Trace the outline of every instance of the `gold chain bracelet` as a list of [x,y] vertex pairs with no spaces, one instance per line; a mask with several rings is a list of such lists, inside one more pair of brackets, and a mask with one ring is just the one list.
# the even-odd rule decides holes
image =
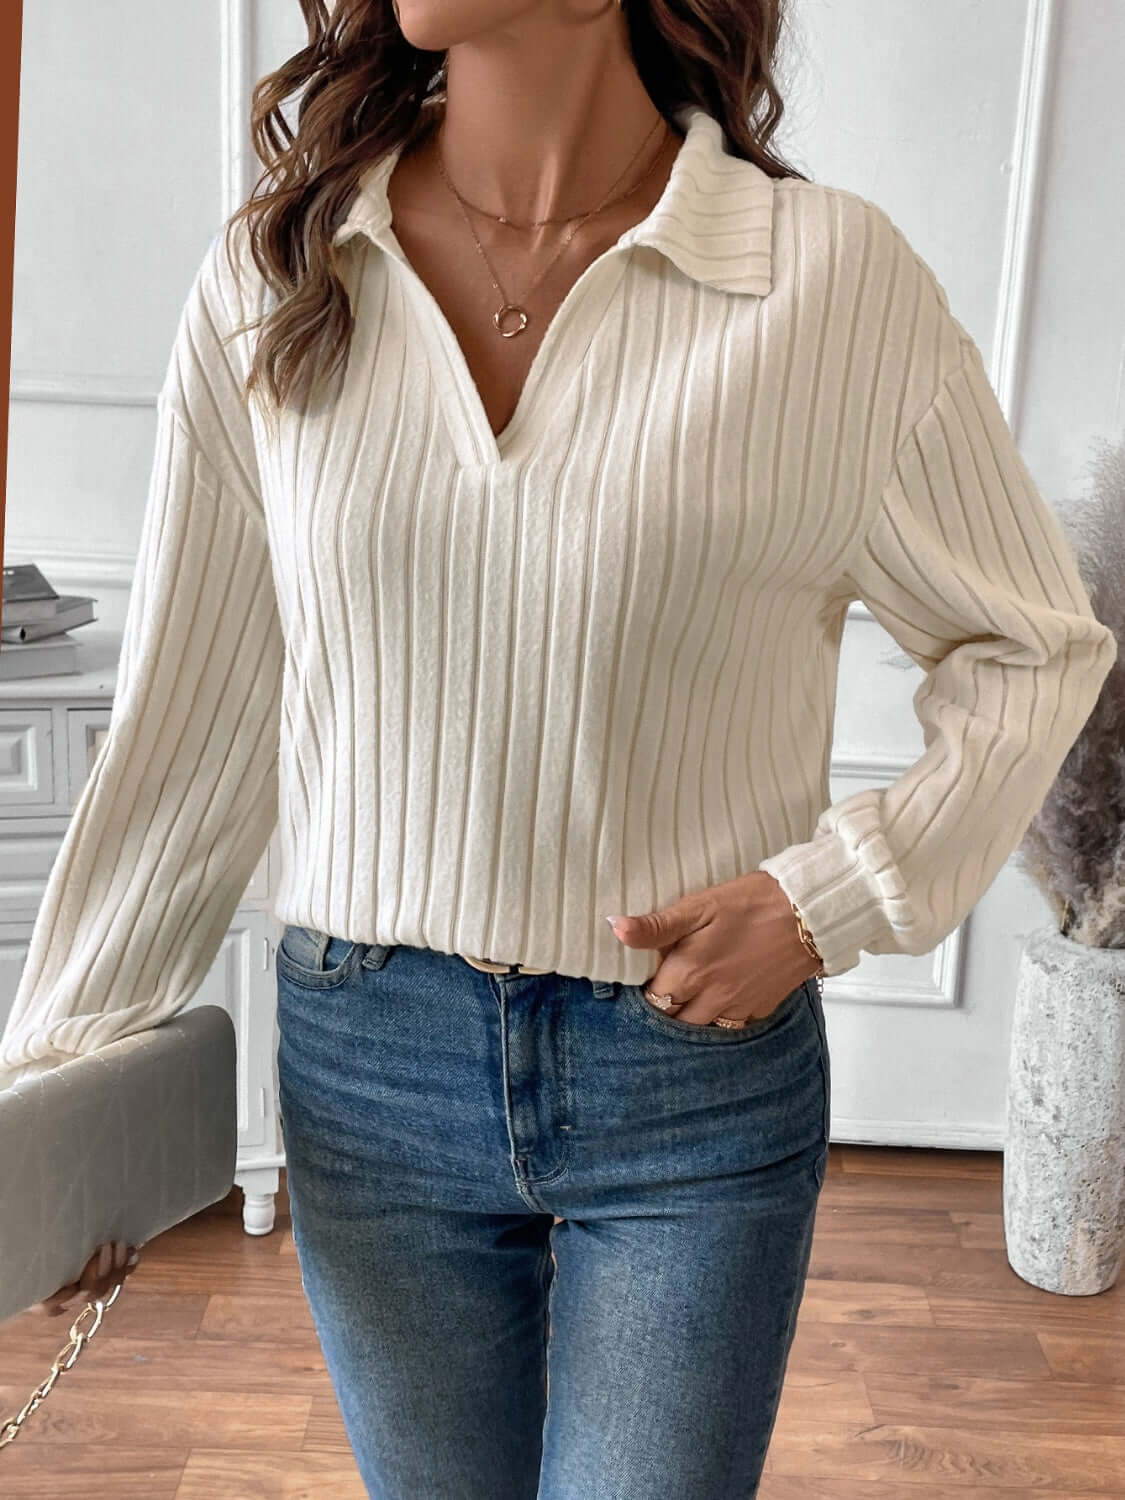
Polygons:
[[791,901],[791,909],[797,921],[800,940],[810,955],[816,962],[818,966],[815,977],[822,978],[824,967],[823,960],[804,918],[796,903]]

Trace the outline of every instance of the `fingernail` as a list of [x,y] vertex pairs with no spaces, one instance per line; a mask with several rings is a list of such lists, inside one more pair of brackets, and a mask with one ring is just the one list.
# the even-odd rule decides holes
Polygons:
[[612,928],[616,931],[616,923],[622,920],[620,915],[606,916],[606,919]]

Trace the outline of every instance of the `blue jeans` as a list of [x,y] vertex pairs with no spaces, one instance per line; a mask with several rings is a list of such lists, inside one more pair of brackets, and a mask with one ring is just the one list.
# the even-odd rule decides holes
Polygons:
[[294,1236],[302,1282],[352,1449],[369,1496],[400,1500],[754,1500],[764,1466],[807,1272],[814,1219],[828,1152],[830,1073],[822,1006],[815,978],[792,990],[769,1016],[734,1030],[674,1019],[650,1004],[639,987],[552,974],[484,973],[457,956],[409,945],[363,944],[289,924],[277,953],[280,1102]]

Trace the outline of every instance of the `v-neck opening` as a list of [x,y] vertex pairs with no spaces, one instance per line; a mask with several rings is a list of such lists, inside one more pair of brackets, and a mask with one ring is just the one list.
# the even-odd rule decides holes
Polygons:
[[[579,373],[590,345],[607,312],[624,275],[626,255],[635,227],[625,230],[614,243],[599,253],[580,273],[553,314],[528,369],[511,416],[499,433],[493,431],[482,395],[459,339],[432,291],[410,261],[389,222],[382,228],[387,244],[422,304],[422,310],[438,340],[455,401],[470,431],[479,466],[490,467],[517,459],[525,431],[532,434],[546,367],[556,358],[560,365],[560,386],[552,395],[560,402]],[[608,277],[607,266],[616,273]]]

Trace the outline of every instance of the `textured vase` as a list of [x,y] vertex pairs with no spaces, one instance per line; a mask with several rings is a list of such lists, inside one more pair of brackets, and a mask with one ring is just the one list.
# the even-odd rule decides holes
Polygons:
[[1027,1283],[1048,1291],[1077,1296],[1095,1294],[1114,1286],[1125,1261],[1125,950],[1092,948],[1063,936],[1052,926],[1034,932],[1025,944],[1019,965],[1008,1077],[1007,1136],[1003,1166],[1003,1210],[1007,1257],[1012,1269]]

